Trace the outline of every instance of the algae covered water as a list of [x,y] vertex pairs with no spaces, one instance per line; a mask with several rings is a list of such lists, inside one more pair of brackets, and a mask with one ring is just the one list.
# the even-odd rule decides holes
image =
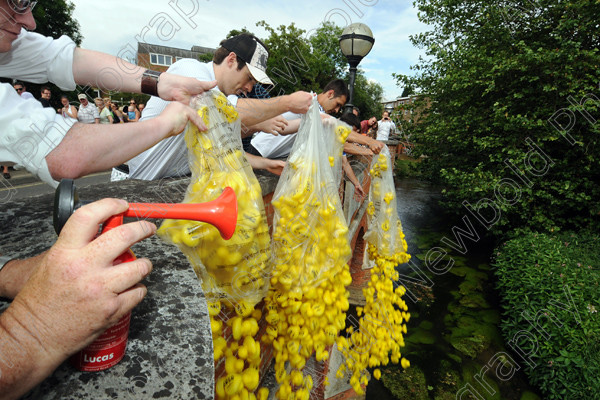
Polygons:
[[366,399],[506,399],[527,400],[540,399],[529,386],[523,373],[511,370],[509,361],[514,355],[507,349],[498,327],[501,315],[494,288],[494,276],[489,265],[493,244],[483,239],[483,232],[479,232],[463,218],[448,217],[434,204],[441,190],[425,182],[413,179],[397,180],[398,210],[412,259],[409,263],[398,267],[403,281],[409,292],[405,297],[411,314],[403,354],[412,364],[406,371],[396,364],[381,368],[382,376],[380,382],[372,379],[367,390]]

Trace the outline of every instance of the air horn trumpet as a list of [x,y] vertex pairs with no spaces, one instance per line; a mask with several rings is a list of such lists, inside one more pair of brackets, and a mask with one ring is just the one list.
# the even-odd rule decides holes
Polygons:
[[[102,227],[102,233],[123,224],[123,218],[185,219],[209,223],[218,229],[223,239],[228,240],[233,236],[236,227],[238,210],[236,194],[232,188],[227,187],[217,199],[205,203],[193,204],[158,203],[129,203],[129,209],[121,214],[115,215],[106,220]],[[108,329],[91,344],[87,347],[71,356],[70,361],[73,366],[79,370],[88,372],[105,370],[117,364],[124,356],[127,343],[131,313],[127,313],[113,326]],[[79,199],[73,180],[64,178],[59,185],[55,193],[53,224],[58,235],[68,219],[76,209],[87,203]],[[136,258],[132,251],[128,249],[115,260],[115,264],[132,261]]]
[[[169,203],[129,203],[129,209],[121,214],[110,217],[103,225],[102,232],[109,230],[122,224],[124,217],[138,218],[169,219],[178,219],[191,220],[209,223],[218,229],[223,239],[228,240],[233,236],[237,221],[237,201],[235,193],[232,188],[227,187],[217,199],[204,203],[185,204]],[[73,180],[69,179],[63,179],[56,190],[55,196],[53,222],[56,233],[59,234],[67,220],[76,209],[86,204],[79,199]]]

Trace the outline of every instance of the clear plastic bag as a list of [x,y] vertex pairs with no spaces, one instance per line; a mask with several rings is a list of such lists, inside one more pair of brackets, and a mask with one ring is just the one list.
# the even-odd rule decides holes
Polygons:
[[398,254],[398,263],[403,263],[408,261],[408,259],[402,261],[407,249],[407,245],[404,236],[400,219],[398,215],[395,185],[393,178],[393,168],[388,147],[385,145],[379,155],[374,157],[371,165],[370,174],[372,179],[367,210],[368,218],[368,230],[364,236],[365,241],[377,248],[378,253],[382,256],[391,258]]
[[[407,305],[401,298],[405,293],[405,287],[398,285],[399,274],[395,267],[408,261],[411,257],[406,253],[407,246],[398,214],[392,164],[389,150],[386,145],[378,156],[374,157],[370,168],[371,186],[367,210],[368,220],[368,231],[364,234],[369,258],[375,265],[371,270],[371,280],[363,290],[365,301],[365,307],[357,307],[357,314],[360,318],[358,328],[348,330],[349,339],[341,337],[338,341],[338,349],[345,358],[337,372],[338,378],[342,378],[345,374],[349,375],[349,382],[358,394],[364,393],[362,387],[368,383],[368,375],[367,368],[376,368],[389,362],[400,363],[403,368],[409,368],[410,362],[401,356],[401,347],[405,346],[403,336],[407,331],[406,324],[410,318]],[[381,376],[381,370],[375,369],[372,375],[378,380]]]
[[270,239],[261,188],[242,150],[238,113],[221,92],[214,90],[192,98],[191,106],[196,109],[208,128],[207,132],[201,132],[190,123],[184,132],[192,176],[183,203],[207,202],[217,198],[228,185],[236,192],[238,207],[237,227],[233,236],[229,241],[222,239],[217,229],[207,223],[181,220],[165,220],[157,233],[166,241],[176,244],[187,256],[202,284],[209,303],[225,299],[236,308],[243,308],[241,315],[248,315],[256,304],[264,297],[269,287],[270,267]]
[[[269,325],[263,338],[267,342],[272,342],[274,350],[276,379],[280,385],[276,394],[279,399],[287,399],[294,392],[297,399],[308,399],[314,383],[311,375],[303,373],[307,361],[313,354],[317,363],[329,358],[328,347],[334,343],[340,330],[345,327],[345,313],[349,308],[347,287],[352,280],[347,263],[351,253],[347,228],[338,191],[340,180],[334,178],[331,157],[336,157],[332,143],[328,143],[338,123],[323,126],[316,97],[307,114],[303,116],[297,138],[272,200],[274,211],[272,247],[273,270],[270,290],[265,300],[267,311],[266,320]],[[288,360],[291,370],[285,368]]]

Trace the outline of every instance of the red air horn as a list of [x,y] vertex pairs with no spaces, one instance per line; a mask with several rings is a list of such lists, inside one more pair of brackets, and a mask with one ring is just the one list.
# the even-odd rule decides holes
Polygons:
[[[129,209],[124,213],[110,217],[103,225],[102,232],[109,230],[122,224],[124,217],[138,218],[169,219],[181,219],[199,221],[208,223],[216,227],[223,238],[227,240],[231,238],[235,230],[237,221],[237,201],[235,192],[228,186],[218,198],[210,202],[193,204],[161,203],[129,203]],[[63,179],[59,185],[55,194],[53,222],[56,233],[59,234],[67,220],[75,210],[87,203],[80,201],[72,179]]]
[[[236,226],[238,212],[236,194],[232,188],[227,187],[218,198],[210,202],[194,204],[154,203],[129,203],[129,209],[124,213],[110,217],[102,226],[102,233],[123,224],[123,217],[165,219],[181,219],[199,221],[208,223],[216,227],[224,239],[230,239],[234,233]],[[113,326],[107,330],[91,344],[71,357],[70,361],[79,371],[99,371],[107,369],[117,364],[124,356],[127,343],[130,319],[131,313],[127,313]],[[53,224],[58,235],[74,210],[86,204],[79,199],[73,180],[67,179],[61,181],[55,193]],[[116,264],[135,260],[135,254],[129,249],[115,260]]]

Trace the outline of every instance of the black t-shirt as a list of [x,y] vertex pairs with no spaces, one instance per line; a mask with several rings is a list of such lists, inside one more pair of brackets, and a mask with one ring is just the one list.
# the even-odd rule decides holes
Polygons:
[[40,98],[40,100],[39,100],[43,107],[52,107],[52,104],[51,106],[50,101],[44,98]]

